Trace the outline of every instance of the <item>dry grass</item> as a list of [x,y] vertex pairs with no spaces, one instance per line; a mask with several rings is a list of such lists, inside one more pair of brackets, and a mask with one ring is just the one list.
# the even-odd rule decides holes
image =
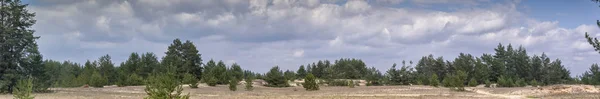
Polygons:
[[[193,99],[430,99],[434,98],[449,99],[464,99],[477,98],[488,99],[503,98],[496,95],[489,95],[492,94],[505,94],[519,90],[528,90],[528,88],[473,88],[479,90],[483,90],[489,92],[490,94],[484,94],[472,92],[461,92],[451,91],[446,88],[440,88],[425,86],[358,86],[354,88],[342,87],[327,87],[321,86],[321,90],[317,91],[306,91],[301,87],[274,88],[258,86],[257,85],[253,91],[243,91],[243,85],[239,86],[241,90],[233,92],[228,90],[227,86],[223,85],[214,87],[202,86],[196,89],[191,89],[185,86],[184,93],[189,93]],[[146,96],[143,86],[116,87],[112,86],[110,86],[103,88],[51,88],[56,92],[50,93],[45,93],[35,94],[37,99],[140,99]],[[531,96],[528,97],[553,98],[598,98],[600,95],[596,94],[561,94],[559,95]],[[12,95],[0,95],[0,99],[12,99]]]

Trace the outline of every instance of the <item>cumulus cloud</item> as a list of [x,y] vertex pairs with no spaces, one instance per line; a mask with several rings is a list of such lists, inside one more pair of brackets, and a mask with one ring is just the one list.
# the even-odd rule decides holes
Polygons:
[[[47,0],[30,6],[31,10],[37,13],[36,35],[43,36],[39,41],[42,53],[50,59],[83,61],[87,59],[94,59],[104,54],[111,54],[116,62],[124,61],[129,52],[153,52],[161,57],[172,39],[177,38],[194,41],[204,59],[226,60],[230,63],[237,62],[243,67],[260,71],[265,71],[272,66],[279,65],[285,69],[296,69],[298,65],[322,59],[334,60],[343,57],[363,58],[367,63],[380,69],[387,69],[392,63],[407,60],[417,61],[421,56],[432,54],[445,57],[449,61],[461,52],[477,55],[492,52],[497,43],[523,45],[532,54],[540,54],[544,52],[552,57],[564,59],[563,63],[576,74],[580,73],[594,61],[588,58],[597,57],[583,39],[583,33],[587,32],[600,34],[600,30],[594,25],[582,25],[576,28],[561,28],[558,21],[540,21],[526,16],[517,9],[519,2],[493,2],[482,0],[462,0],[458,2],[443,0],[378,0],[374,1],[352,0],[348,1],[332,0],[172,0],[168,2],[161,0],[84,0],[80,1],[66,0]],[[442,11],[419,7],[400,7],[392,5],[404,3],[421,5],[440,4],[459,4],[469,6],[448,11]]]

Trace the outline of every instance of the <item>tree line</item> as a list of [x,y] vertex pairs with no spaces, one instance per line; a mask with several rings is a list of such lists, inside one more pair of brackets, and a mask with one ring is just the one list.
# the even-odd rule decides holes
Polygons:
[[[204,64],[200,54],[193,42],[175,39],[167,49],[166,55],[159,60],[154,53],[132,53],[126,61],[121,63],[117,66],[113,63],[109,54],[92,61],[88,60],[83,64],[67,61],[61,62],[48,59],[44,60],[42,55],[38,50],[36,41],[39,37],[33,35],[34,31],[30,28],[36,21],[32,18],[36,15],[26,10],[27,4],[23,4],[18,0],[0,0],[0,93],[18,93],[28,98],[28,94],[21,91],[45,92],[50,87],[77,87],[87,85],[94,87],[102,87],[106,85],[128,86],[139,85],[145,85],[149,96],[161,98],[185,98],[185,95],[181,96],[181,84],[189,84],[192,88],[197,87],[198,82],[204,82],[211,86],[222,84],[230,84],[232,91],[238,82],[244,79],[248,83],[255,79],[263,79],[272,87],[289,87],[288,80],[305,79],[312,82],[307,83],[311,90],[318,90],[317,79],[319,84],[336,85],[350,85],[354,86],[354,82],[348,82],[343,79],[366,79],[369,85],[408,85],[413,84],[450,87],[460,90],[465,85],[472,86],[484,83],[488,86],[493,83],[497,83],[501,87],[510,87],[530,85],[543,85],[577,83],[591,84],[598,85],[600,81],[600,71],[597,64],[593,64],[587,72],[577,77],[570,77],[570,72],[564,67],[560,59],[551,59],[544,54],[529,56],[523,47],[513,48],[510,44],[506,46],[499,44],[494,54],[484,54],[479,57],[462,53],[452,61],[432,55],[425,56],[415,63],[402,61],[401,68],[394,63],[391,68],[383,73],[372,67],[368,67],[362,60],[353,58],[342,58],[332,62],[326,60],[300,66],[298,70],[294,71],[289,70],[283,71],[276,65],[268,72],[264,74],[242,69],[240,65],[235,63],[228,66],[223,62],[211,60]],[[597,38],[593,38],[586,33],[586,37],[589,43],[599,52],[600,46]],[[247,84],[247,88],[252,88],[251,84]]]
[[[310,64],[300,66],[296,72],[288,70],[282,73],[278,67],[274,67],[268,74],[277,74],[282,78],[288,80],[292,80],[304,78],[308,74],[313,74],[316,78],[324,80],[327,82],[335,82],[335,79],[363,79],[367,81],[369,85],[435,85],[449,85],[450,81],[456,81],[457,84],[464,85],[473,85],[497,83],[501,87],[517,87],[529,85],[537,86],[538,85],[564,84],[573,83],[581,83],[581,77],[574,78],[570,77],[570,71],[566,69],[559,59],[551,59],[545,54],[529,56],[529,55],[524,47],[513,48],[511,44],[507,46],[500,44],[495,49],[495,54],[487,54],[477,57],[470,54],[460,53],[459,56],[452,61],[446,60],[442,57],[434,57],[434,55],[423,56],[417,63],[402,61],[401,67],[394,63],[384,74],[373,67],[368,68],[362,60],[345,58],[340,59],[331,64],[329,60],[320,61]],[[457,78],[457,81],[451,78]]]

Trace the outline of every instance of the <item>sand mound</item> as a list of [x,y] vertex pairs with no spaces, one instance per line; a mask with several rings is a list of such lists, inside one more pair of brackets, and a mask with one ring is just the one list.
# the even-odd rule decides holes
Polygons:
[[523,95],[535,95],[554,94],[561,94],[580,93],[600,93],[600,89],[590,85],[553,85],[551,86],[541,87],[533,89],[527,90],[523,90],[511,92],[510,94]]

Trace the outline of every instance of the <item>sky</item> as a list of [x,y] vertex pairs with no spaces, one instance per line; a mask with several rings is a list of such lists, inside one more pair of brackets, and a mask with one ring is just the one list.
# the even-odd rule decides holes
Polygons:
[[360,58],[370,67],[375,67],[381,71],[389,69],[393,63],[400,63],[404,60],[416,62],[423,56],[431,54],[451,61],[462,52],[480,56],[484,53],[494,53],[494,49],[499,43],[525,47],[530,55],[540,55],[544,53],[554,59],[561,59],[564,66],[570,70],[573,77],[587,71],[592,64],[600,62],[600,53],[594,51],[584,38],[584,33],[588,32],[595,37],[600,37],[600,29],[594,22],[600,18],[600,5],[587,0],[514,0],[340,0],[23,0],[30,5],[26,8],[36,13],[37,23],[32,28],[37,31],[33,34],[42,37],[38,39],[39,49],[46,59],[63,61],[68,60],[81,63],[87,60],[97,60],[100,56],[108,54],[116,65],[126,60],[132,52],[144,53],[153,52],[159,57],[163,56],[173,39],[191,40],[197,47],[205,63],[211,59],[240,64],[242,68],[264,73],[274,66],[278,66],[283,69],[295,70],[301,65],[327,59],[332,60],[343,58]]

